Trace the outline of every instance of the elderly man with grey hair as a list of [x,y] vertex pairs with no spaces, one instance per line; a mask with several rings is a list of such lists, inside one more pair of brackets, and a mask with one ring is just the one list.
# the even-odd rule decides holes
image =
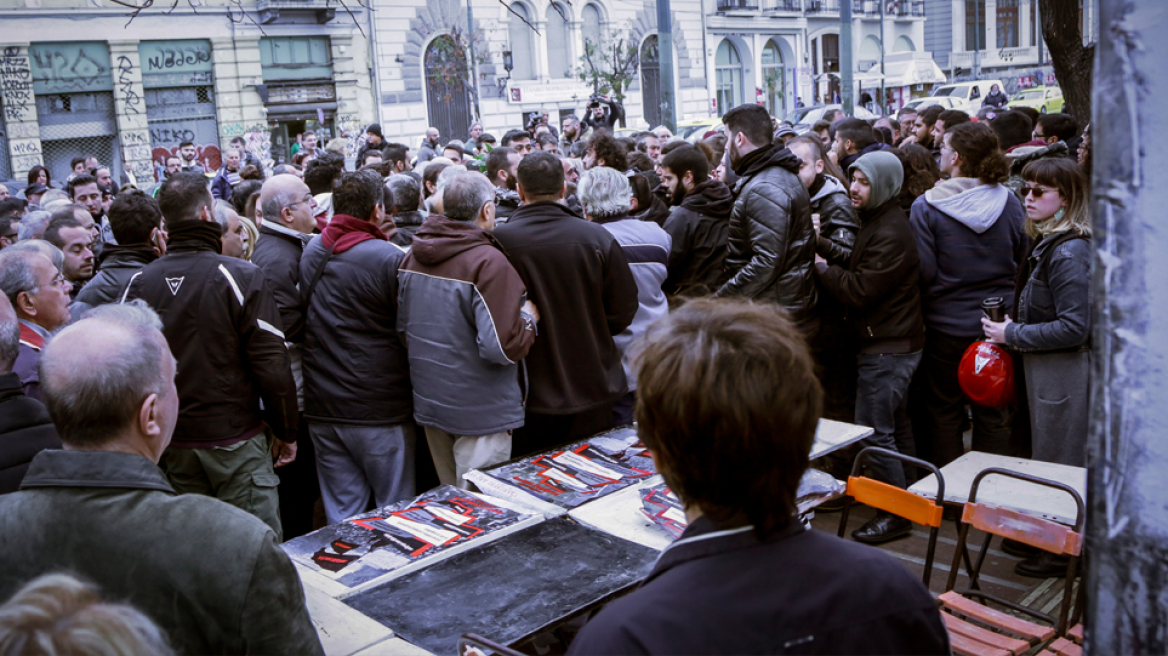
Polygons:
[[516,364],[525,357],[536,338],[537,309],[528,299],[522,279],[490,236],[495,214],[495,189],[483,174],[464,171],[447,179],[444,190],[445,215],[429,215],[414,237],[413,247],[398,270],[398,331],[405,336],[414,395],[414,418],[424,429],[441,483],[466,487],[465,472],[509,460],[511,453],[511,431],[524,424],[524,411]]
[[623,250],[638,288],[638,309],[632,323],[621,333],[613,337],[622,358],[622,363],[628,382],[628,391],[614,406],[614,425],[619,426],[632,424],[635,401],[636,375],[631,360],[630,346],[643,334],[650,324],[668,313],[668,303],[662,287],[667,275],[668,259],[672,244],[671,237],[657,224],[632,218],[629,213],[632,190],[625,174],[607,167],[595,167],[585,173],[578,183],[577,192],[587,219],[601,225],[613,235]]
[[0,571],[0,598],[8,598],[26,582],[50,572],[66,570],[96,583],[104,593],[133,604],[163,628],[178,653],[321,654],[323,650],[310,619],[299,578],[271,528],[247,513],[209,496],[177,493],[157,464],[169,444],[178,419],[180,399],[175,379],[177,364],[162,333],[159,316],[140,302],[100,306],[66,329],[47,348],[41,363],[45,403],[66,449],[41,451],[33,459],[19,491],[0,497],[0,545],[7,563]]
[[72,286],[40,248],[26,246],[19,249],[14,246],[0,251],[0,289],[8,298],[15,310],[20,326],[20,351],[12,370],[18,374],[26,394],[33,399],[41,399],[38,363],[42,352],[51,340],[54,332],[70,320],[69,296]]
[[52,213],[44,210],[35,210],[25,215],[17,226],[17,239],[20,241],[31,239],[42,239],[48,224],[51,218]]

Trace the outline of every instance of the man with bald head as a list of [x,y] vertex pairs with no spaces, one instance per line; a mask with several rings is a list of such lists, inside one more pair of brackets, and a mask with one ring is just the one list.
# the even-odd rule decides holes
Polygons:
[[[306,183],[296,176],[285,174],[271,177],[264,182],[256,208],[258,217],[262,219],[259,238],[251,259],[252,263],[259,267],[270,286],[281,317],[297,391],[298,408],[302,413],[304,409],[301,344],[304,336],[304,314],[300,290],[300,261],[304,247],[312,238],[316,225],[315,216],[317,204]],[[296,461],[277,470],[280,481],[280,512],[286,540],[311,531],[313,507],[319,492],[311,440],[307,438],[307,422],[301,422],[297,441],[303,451]]]
[[20,325],[20,351],[12,369],[19,377],[26,393],[30,398],[41,399],[38,366],[42,350],[48,345],[54,332],[70,320],[70,293],[72,286],[55,267],[50,259],[39,251],[8,248],[0,252],[0,288],[13,307]]
[[106,594],[125,600],[144,612],[165,631],[177,653],[323,654],[306,608],[300,580],[272,530],[257,518],[212,497],[176,493],[157,464],[169,444],[178,421],[180,400],[175,380],[177,364],[162,333],[159,316],[140,302],[99,306],[66,330],[46,350],[41,365],[46,405],[65,449],[40,451],[33,459],[19,491],[0,497],[0,545],[7,562],[0,572],[0,598],[8,598],[26,582],[49,572],[68,571],[95,582]]

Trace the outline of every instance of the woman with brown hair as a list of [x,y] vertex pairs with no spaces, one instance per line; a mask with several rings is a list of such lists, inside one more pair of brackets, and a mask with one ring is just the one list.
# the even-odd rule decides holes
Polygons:
[[941,178],[941,174],[936,161],[931,152],[922,146],[910,142],[890,151],[900,159],[904,169],[904,181],[898,199],[901,208],[908,213],[916,199],[934,187]]
[[986,337],[1022,353],[1026,398],[1029,406],[1033,459],[1082,467],[1086,465],[1091,315],[1090,280],[1091,261],[1088,183],[1079,165],[1063,157],[1034,160],[1023,169],[1026,230],[1036,242],[1021,272],[1015,303],[1015,321],[1008,315],[1003,323],[982,319]]

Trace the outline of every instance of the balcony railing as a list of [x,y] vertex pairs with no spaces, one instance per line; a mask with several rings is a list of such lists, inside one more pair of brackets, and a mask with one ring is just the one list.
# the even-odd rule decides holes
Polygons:
[[759,0],[717,0],[717,11],[721,12],[730,11],[759,11]]
[[805,0],[805,10],[807,14],[839,13],[840,0]]
[[894,14],[899,17],[925,17],[925,0],[895,0]]
[[803,0],[764,0],[763,5],[763,10],[770,12],[801,12],[803,8]]

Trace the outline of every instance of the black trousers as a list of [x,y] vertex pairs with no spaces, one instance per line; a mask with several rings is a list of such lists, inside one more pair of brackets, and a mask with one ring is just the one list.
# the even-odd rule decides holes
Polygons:
[[317,476],[315,452],[312,441],[308,433],[308,423],[301,419],[298,429],[296,459],[291,463],[274,470],[280,480],[278,488],[280,515],[283,528],[283,539],[288,540],[305,534],[313,530],[313,516],[315,503],[320,496],[319,482]]
[[956,337],[930,330],[927,334],[925,347],[921,364],[925,416],[927,433],[917,437],[917,442],[928,441],[927,448],[919,450],[929,455],[928,459],[940,468],[964,454],[962,433],[967,403],[972,411],[973,436],[972,450],[1003,455],[1009,454],[1013,412],[1011,407],[992,408],[973,404],[961,389],[958,379],[958,368],[965,350],[979,339],[971,337]]
[[580,440],[613,427],[613,403],[607,403],[600,407],[574,414],[560,415],[551,415],[527,412],[524,426],[513,431],[512,440],[512,457],[520,457],[547,450],[566,443]]

